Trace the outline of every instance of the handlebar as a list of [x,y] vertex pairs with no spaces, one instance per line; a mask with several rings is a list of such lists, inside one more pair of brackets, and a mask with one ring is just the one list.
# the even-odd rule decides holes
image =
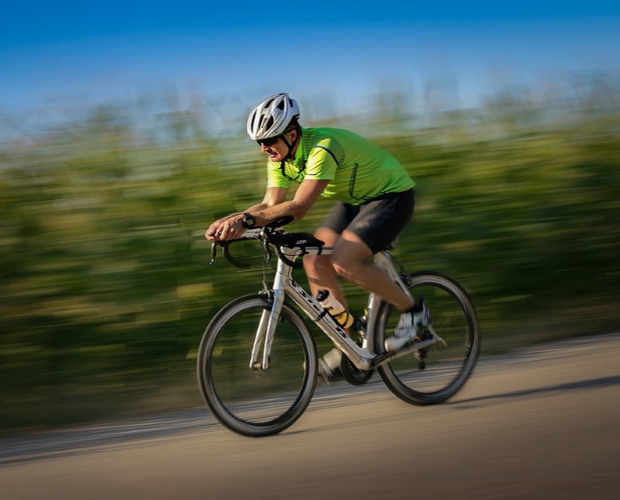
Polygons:
[[247,230],[241,238],[225,241],[213,242],[211,246],[211,260],[210,265],[214,263],[217,253],[217,246],[222,247],[223,254],[227,261],[234,266],[241,269],[247,269],[251,267],[249,264],[241,263],[232,256],[229,250],[230,245],[240,241],[257,240],[261,242],[267,261],[271,260],[271,245],[275,250],[278,258],[291,267],[296,268],[304,267],[302,263],[291,260],[283,253],[281,247],[294,248],[301,250],[301,255],[307,254],[307,247],[319,248],[318,254],[320,254],[325,243],[309,233],[292,233],[286,232],[280,228],[292,221],[293,217],[288,217],[274,221],[260,228]]

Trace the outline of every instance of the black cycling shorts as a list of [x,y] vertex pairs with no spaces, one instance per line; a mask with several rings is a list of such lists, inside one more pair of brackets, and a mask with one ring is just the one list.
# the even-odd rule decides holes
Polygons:
[[340,234],[346,229],[351,231],[361,238],[374,254],[386,249],[397,237],[412,217],[415,205],[414,189],[398,193],[387,193],[361,205],[357,206],[338,201],[329,215],[319,226],[328,228]]

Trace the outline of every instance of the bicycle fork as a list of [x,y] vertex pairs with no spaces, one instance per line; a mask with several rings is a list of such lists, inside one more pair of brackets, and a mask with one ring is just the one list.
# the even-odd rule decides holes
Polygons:
[[[250,364],[250,368],[254,370],[266,370],[269,368],[271,347],[273,340],[277,323],[278,323],[281,310],[284,299],[284,291],[276,288],[273,292],[273,303],[271,309],[267,309],[263,310],[256,333],[251,354]],[[262,348],[262,360],[259,361],[261,346]]]
[[[269,295],[272,299],[272,304],[270,309],[263,310],[256,333],[252,349],[249,367],[254,370],[265,370],[269,369],[270,363],[270,354],[276,328],[279,321],[286,293],[287,282],[291,280],[292,272],[292,268],[285,263],[279,258],[274,279],[273,288],[267,291],[265,284],[265,293]],[[262,347],[262,359],[259,361],[261,349]]]

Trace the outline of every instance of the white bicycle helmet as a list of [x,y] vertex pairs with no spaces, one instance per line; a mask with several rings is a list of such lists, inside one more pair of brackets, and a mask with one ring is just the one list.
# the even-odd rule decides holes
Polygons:
[[289,124],[295,119],[299,119],[300,111],[296,101],[288,96],[288,94],[282,93],[267,97],[253,109],[248,118],[247,125],[247,133],[252,140],[263,140],[278,136],[284,133]]

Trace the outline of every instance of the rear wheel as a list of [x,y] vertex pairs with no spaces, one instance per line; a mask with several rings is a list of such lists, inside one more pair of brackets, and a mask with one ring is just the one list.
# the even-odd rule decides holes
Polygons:
[[[251,369],[250,363],[253,344],[261,317],[271,311],[272,303],[263,295],[252,295],[240,298],[228,304],[212,319],[203,336],[198,353],[198,381],[203,398],[217,419],[228,428],[240,434],[253,437],[267,436],[279,433],[294,423],[305,411],[315,390],[317,374],[317,355],[314,340],[303,319],[295,309],[285,303],[277,325],[271,349],[269,369]],[[263,358],[261,349],[259,361]]]
[[[480,337],[478,321],[472,302],[463,288],[456,282],[447,276],[435,273],[424,272],[402,277],[415,298],[422,296],[430,314],[430,328],[426,328],[419,332],[415,342],[431,339],[433,330],[445,341],[445,345],[440,341],[429,347],[412,352],[378,367],[378,372],[389,389],[402,400],[414,405],[427,405],[441,403],[449,399],[460,390],[472,373],[480,351]],[[392,335],[400,316],[399,312],[387,303],[383,303],[379,311],[375,349],[377,353],[384,351],[383,343],[385,338]]]

